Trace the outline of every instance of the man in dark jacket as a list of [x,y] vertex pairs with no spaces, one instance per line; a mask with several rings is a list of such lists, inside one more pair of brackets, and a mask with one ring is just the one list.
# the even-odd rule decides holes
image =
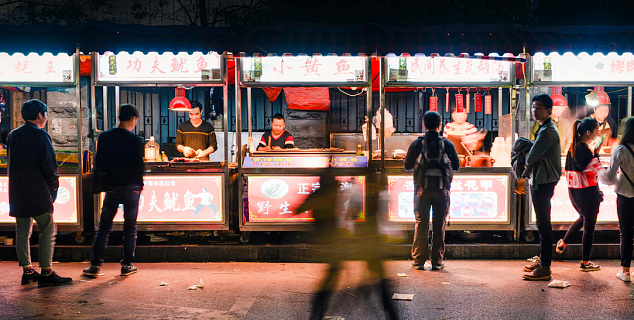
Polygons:
[[[26,123],[12,131],[7,138],[9,187],[10,216],[16,217],[17,232],[16,237],[16,247],[19,265],[23,267],[22,284],[27,284],[33,281],[39,281],[39,286],[46,286],[66,284],[72,282],[72,278],[60,277],[51,268],[56,235],[56,227],[53,221],[53,204],[56,199],[59,184],[56,157],[50,137],[46,131],[42,130],[45,126],[47,121],[47,106],[39,100],[29,100],[22,105],[21,114]],[[37,222],[40,232],[39,251],[39,264],[41,268],[41,275],[31,267],[30,246],[30,239],[33,220]]]
[[[450,204],[449,192],[451,185],[451,173],[460,169],[460,163],[455,148],[451,142],[438,134],[442,122],[439,113],[432,111],[427,111],[423,118],[426,134],[413,142],[410,146],[405,159],[404,168],[408,170],[414,169],[415,194],[414,199],[414,210],[416,217],[414,240],[412,248],[413,265],[419,270],[424,270],[424,262],[430,257],[433,271],[443,269],[443,264],[445,241],[445,226]],[[447,177],[434,177],[428,176],[424,177],[425,182],[416,180],[422,175],[421,170],[430,170],[426,168],[422,168],[416,164],[421,154],[426,151],[424,145],[430,150],[429,155],[436,157],[446,157],[449,168],[443,168],[448,172]],[[429,253],[428,238],[430,211],[433,207],[433,232],[431,257]],[[438,155],[436,150],[442,150],[446,155]],[[439,147],[442,142],[442,148]]]
[[103,190],[106,192],[101,212],[99,227],[94,240],[91,260],[91,264],[83,270],[83,274],[92,277],[98,276],[104,261],[104,257],[110,233],[113,227],[113,220],[120,204],[123,204],[124,211],[123,242],[124,257],[121,261],[121,275],[126,276],[137,272],[137,267],[133,265],[137,236],[137,219],[140,194],[143,188],[144,157],[144,147],[143,142],[140,138],[131,132],[136,125],[139,115],[135,105],[125,104],[119,107],[119,116],[120,123],[118,127],[101,134],[98,141],[94,167],[94,176],[103,176]]

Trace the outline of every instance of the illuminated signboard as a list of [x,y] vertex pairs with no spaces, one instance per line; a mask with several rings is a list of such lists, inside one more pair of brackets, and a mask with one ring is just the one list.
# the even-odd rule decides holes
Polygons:
[[503,84],[511,83],[511,69],[514,64],[513,62],[482,59],[419,55],[413,56],[402,56],[388,55],[387,60],[387,82],[421,83],[425,84],[452,83],[462,83],[485,84],[489,83],[498,84],[505,83]]
[[[574,208],[571,202],[568,190],[567,181],[565,176],[562,176],[558,184],[556,185],[553,197],[551,200],[551,221],[554,223],[571,223],[579,218],[579,214]],[[618,195],[614,192],[615,186],[609,186],[600,183],[599,186],[600,190],[604,193],[604,199],[600,206],[597,222],[617,222],[618,220],[616,201]],[[536,219],[534,209],[531,202],[531,224],[536,224]]]
[[[223,175],[184,176],[151,175],[153,176],[144,176],[144,187],[139,201],[138,222],[223,222]],[[114,222],[124,222],[122,204],[115,217]],[[102,192],[102,205],[104,196]]]
[[281,154],[278,156],[246,157],[244,161],[243,167],[248,168],[324,168],[329,166],[335,168],[363,168],[367,167],[368,158],[364,156],[335,156],[331,157],[319,156],[285,156]]
[[[245,200],[244,207],[245,221],[253,223],[264,222],[309,222],[314,221],[311,211],[298,213],[297,210],[304,202],[308,196],[320,187],[319,176],[245,176],[247,188],[244,198]],[[362,202],[362,211],[349,217],[357,221],[365,221],[365,176],[339,176],[335,178],[340,182],[340,192],[336,211],[346,217],[351,198],[356,197]]]
[[151,52],[147,54],[140,52],[129,53],[121,52],[117,54],[107,52],[97,58],[97,81],[102,82],[130,82],[135,83],[178,82],[194,82],[217,81],[221,80],[221,55],[215,52],[206,53],[198,52],[191,54],[183,52],[176,54],[167,52],[162,54]]
[[634,56],[631,52],[620,55],[613,53],[606,55],[599,53],[591,55],[587,53],[581,53],[578,55],[568,52],[561,55],[554,53],[547,55],[543,53],[536,53],[532,59],[532,77],[534,82],[540,82],[597,83],[612,83],[617,82],[634,83]]
[[[54,205],[54,212],[53,217],[55,223],[68,224],[78,223],[77,196],[76,198],[77,184],[76,186],[77,176],[69,176],[61,175],[59,178],[59,184],[58,195]],[[3,175],[0,179],[0,223],[15,223],[15,218],[10,216],[9,215],[10,205],[8,195],[8,177]]]
[[368,76],[366,73],[367,57],[339,56],[284,56],[280,57],[244,57],[239,59],[242,69],[242,82],[275,83],[300,83],[304,82],[317,83],[321,82],[325,83],[334,82],[340,83],[355,82],[367,82]]
[[41,56],[37,54],[33,53],[25,55],[18,53],[11,55],[4,53],[0,53],[0,83],[9,84],[29,84],[46,83],[50,84],[57,83],[69,83],[71,84],[75,82],[75,60],[73,55],[62,54],[54,55],[50,53],[45,53]]
[[[509,175],[503,174],[488,174],[486,175],[454,175],[450,196],[450,210],[449,219],[453,222],[474,222],[505,223],[509,222]],[[388,220],[392,222],[414,222],[415,218],[413,200],[414,202],[414,183],[411,175],[394,175],[388,177],[389,207]]]

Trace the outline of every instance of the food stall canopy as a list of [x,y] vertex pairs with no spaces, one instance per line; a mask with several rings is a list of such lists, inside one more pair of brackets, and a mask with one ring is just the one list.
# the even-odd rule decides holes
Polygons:
[[526,49],[528,53],[533,54],[540,52],[571,52],[578,55],[582,52],[607,54],[613,52],[620,54],[628,52],[634,52],[634,25],[629,26],[570,26],[540,27],[528,28],[522,31],[522,36],[526,45]]
[[55,55],[51,53],[45,53],[41,55],[35,53],[31,53],[27,55],[20,53],[11,54],[0,52],[0,85],[7,86],[31,86],[36,84],[43,86],[53,86],[57,85],[64,86],[74,85],[75,81],[75,56],[62,53]]
[[216,52],[195,52],[191,54],[183,52],[176,53],[168,52],[160,54],[156,52],[150,52],[146,54],[137,51],[132,53],[125,52],[97,54],[96,69],[96,81],[101,84],[114,83],[158,84],[163,83],[171,84],[178,83],[189,83],[187,84],[221,82],[223,78],[221,55]]
[[559,86],[572,85],[587,85],[598,84],[614,86],[615,85],[630,85],[634,84],[634,55],[630,52],[619,54],[612,52],[605,55],[601,53],[597,53],[591,54],[584,52],[577,55],[571,52],[560,54],[556,52],[547,54],[539,52],[532,57],[531,70],[531,79],[533,84],[537,84],[546,85],[551,84]]
[[501,56],[496,53],[492,53],[488,55],[478,54],[472,57],[467,54],[462,54],[457,57],[450,54],[443,56],[436,54],[431,55],[417,54],[413,56],[409,54],[403,54],[399,56],[392,54],[387,54],[385,69],[387,85],[402,86],[470,86],[497,86],[504,85],[509,86],[513,85],[514,80],[513,76],[516,62],[521,62],[525,60],[508,53]]

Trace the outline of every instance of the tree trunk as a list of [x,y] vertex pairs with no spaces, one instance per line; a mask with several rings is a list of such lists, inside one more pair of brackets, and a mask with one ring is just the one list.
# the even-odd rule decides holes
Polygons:
[[198,8],[199,6],[200,21],[200,25],[203,26],[208,26],[208,14],[206,4],[206,0],[199,0],[198,3],[199,3]]

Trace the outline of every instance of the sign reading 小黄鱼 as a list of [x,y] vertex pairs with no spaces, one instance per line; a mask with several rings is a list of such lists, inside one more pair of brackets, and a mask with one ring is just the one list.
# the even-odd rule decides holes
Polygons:
[[[451,185],[449,219],[454,222],[472,223],[473,222],[506,223],[510,221],[509,210],[509,187],[510,179],[508,174],[488,174],[486,175],[455,175]],[[414,204],[415,188],[413,179],[411,175],[388,175],[389,206],[388,221],[393,222],[415,222]]]
[[[244,209],[245,221],[250,223],[267,222],[293,223],[314,221],[312,210],[301,212],[296,211],[314,191],[320,188],[320,176],[269,176],[249,175],[244,178],[246,186],[244,193]],[[339,183],[339,192],[335,209],[342,219],[361,221],[365,221],[365,176],[337,176],[336,179]],[[353,213],[348,210],[355,210]]]
[[634,83],[634,54],[630,53],[625,53],[621,55],[614,53],[607,54],[597,53],[591,55],[587,53],[581,53],[577,55],[568,52],[561,55],[555,52],[548,55],[541,53],[536,53],[532,58],[532,82],[539,82],[567,83],[592,84],[623,83]]
[[[74,224],[78,223],[77,196],[77,176],[70,176],[60,175],[59,180],[59,185],[57,198],[54,204],[54,213],[53,218],[55,223],[64,224]],[[7,176],[2,176],[0,179],[0,223],[15,223],[15,218],[10,216],[10,206],[8,194],[8,182],[9,180]]]
[[54,55],[50,53],[45,53],[42,55],[32,53],[25,55],[18,53],[11,55],[7,53],[0,53],[0,83],[17,85],[21,84],[28,85],[40,83],[54,84],[58,83],[63,84],[75,83],[75,60],[73,55],[63,54]]
[[368,81],[367,68],[368,58],[364,56],[324,56],[316,55],[314,56],[249,57],[243,57],[239,59],[241,64],[242,76],[242,81],[246,83],[252,82],[263,83],[291,83],[295,84],[308,83],[363,83]]
[[204,53],[200,52],[189,53],[181,52],[176,54],[167,52],[162,54],[155,52],[150,52],[146,54],[139,52],[130,53],[122,52],[115,54],[111,52],[106,52],[97,58],[97,81],[101,82],[126,83],[155,83],[166,82],[193,83],[221,81],[221,55],[215,52]]
[[[462,83],[469,84],[507,84],[511,83],[511,70],[514,62],[490,59],[479,59],[460,57],[426,56],[422,55],[400,57],[393,55],[388,55],[387,60],[388,67],[387,74],[388,82],[422,84],[458,84]],[[406,60],[407,69],[403,72],[403,60]]]
[[[141,193],[137,221],[144,222],[223,222],[223,174],[215,175],[185,176],[150,175],[144,177],[144,187]],[[123,213],[121,205],[113,221],[120,222],[124,220]],[[102,194],[102,204],[104,199],[104,194]]]
[[243,167],[246,168],[325,168],[329,166],[335,168],[363,168],[367,167],[368,159],[366,156],[335,156],[331,157],[327,156],[285,156],[281,154],[278,156],[261,156],[245,157]]

